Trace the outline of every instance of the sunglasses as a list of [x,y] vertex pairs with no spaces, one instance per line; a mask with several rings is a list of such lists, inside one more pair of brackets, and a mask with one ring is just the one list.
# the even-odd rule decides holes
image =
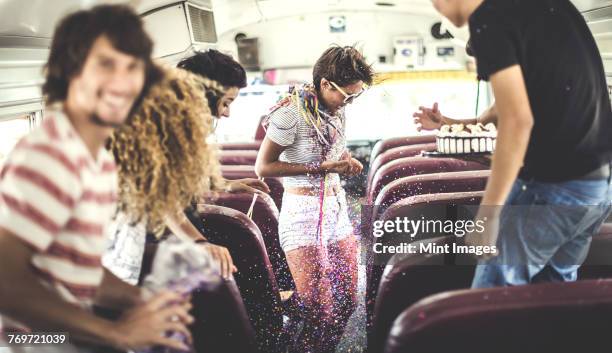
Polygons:
[[363,88],[359,93],[348,94],[340,87],[335,83],[333,81],[329,81],[332,86],[336,89],[344,96],[344,100],[343,103],[346,104],[350,104],[365,91],[364,90]]

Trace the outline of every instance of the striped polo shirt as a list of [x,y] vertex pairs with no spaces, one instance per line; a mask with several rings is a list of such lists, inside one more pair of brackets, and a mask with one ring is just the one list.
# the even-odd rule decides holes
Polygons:
[[[116,210],[117,190],[117,175],[115,163],[110,154],[101,147],[95,160],[67,117],[59,109],[46,112],[42,126],[20,140],[5,161],[0,171],[0,226],[12,233],[35,250],[31,263],[34,270],[40,277],[41,281],[67,301],[85,307],[90,306],[103,276],[101,258],[105,250],[105,227]],[[0,317],[0,328],[11,329],[25,329],[22,326],[6,317]]]
[[[266,136],[272,141],[282,146],[286,147],[279,157],[279,161],[296,164],[306,164],[321,163],[325,161],[339,161],[346,148],[344,108],[340,109],[336,115],[326,118],[332,120],[333,125],[340,130],[338,138],[325,156],[323,154],[323,148],[317,139],[315,128],[306,121],[294,103],[281,107],[270,113]],[[283,177],[283,184],[285,188],[306,187],[320,188],[321,175],[300,175],[300,176]],[[329,173],[328,178],[328,185],[340,186],[340,179],[338,173]],[[323,128],[333,128],[324,123]]]

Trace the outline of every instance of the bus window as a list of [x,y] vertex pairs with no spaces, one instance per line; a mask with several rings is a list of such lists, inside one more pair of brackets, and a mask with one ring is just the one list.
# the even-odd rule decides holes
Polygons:
[[0,165],[2,165],[6,157],[13,148],[20,138],[27,134],[30,130],[31,125],[39,123],[36,117],[40,114],[31,114],[29,115],[25,115],[14,117],[10,117],[0,120]]

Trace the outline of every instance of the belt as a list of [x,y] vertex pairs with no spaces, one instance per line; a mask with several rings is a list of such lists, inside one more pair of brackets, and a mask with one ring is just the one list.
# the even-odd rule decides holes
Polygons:
[[[573,178],[573,180],[596,180],[607,179],[611,177],[612,171],[612,163],[605,163],[599,167],[579,177]],[[534,177],[529,171],[523,168],[519,174],[519,178],[525,180],[529,180],[538,181],[538,178]]]
[[584,175],[577,179],[584,180],[596,180],[609,178],[612,172],[612,163],[606,163],[598,168]]

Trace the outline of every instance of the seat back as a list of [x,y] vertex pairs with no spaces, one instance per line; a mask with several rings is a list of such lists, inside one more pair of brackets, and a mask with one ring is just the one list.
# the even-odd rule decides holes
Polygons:
[[[404,256],[396,256],[390,260],[380,282],[374,311],[372,335],[368,345],[368,353],[377,353],[382,351],[393,322],[402,312],[420,300],[432,295],[446,291],[469,288],[473,278],[475,266],[475,259],[467,255],[444,254],[411,254]],[[609,255],[612,249],[612,224],[605,224],[594,238],[587,259],[579,271],[580,280],[597,279],[612,279],[612,260]],[[457,238],[450,236],[422,240],[418,243],[452,244]]]
[[[277,283],[281,290],[293,290],[295,287],[288,265],[285,255],[280,245],[278,234],[278,224],[279,212],[274,202],[269,195],[264,194],[257,197],[253,208],[252,219],[261,232],[269,259],[273,268]],[[253,195],[246,193],[218,193],[206,201],[210,203],[220,206],[234,209],[246,214],[250,207],[253,200]]]
[[579,279],[591,279],[612,278],[612,223],[604,223],[597,234],[593,237],[590,249],[583,265],[579,270]]
[[602,352],[610,350],[609,329],[612,325],[612,280],[595,281],[591,280],[569,283],[556,283],[447,292],[424,299],[406,310],[395,320],[386,343],[385,353],[414,352],[441,352],[474,353],[495,352],[499,353],[532,352]]
[[[258,353],[255,332],[252,327],[241,296],[234,280],[227,280],[220,283],[217,287],[198,290],[192,293],[192,302],[193,308],[191,313],[196,321],[188,327],[192,335],[194,348],[196,352],[222,353],[227,352]],[[148,243],[144,255],[140,278],[144,278],[150,272],[157,247],[156,243]]]
[[383,214],[389,206],[403,199],[413,196],[427,194],[480,191],[484,190],[490,171],[488,170],[479,170],[475,171],[464,171],[432,174],[418,175],[402,178],[393,181],[384,187],[375,199],[373,219],[378,219],[378,216]]
[[435,143],[429,143],[427,144],[421,144],[401,146],[390,149],[378,155],[375,160],[370,163],[367,179],[367,190],[370,190],[372,179],[378,169],[387,163],[402,158],[418,156],[424,151],[435,151],[436,147]]
[[219,146],[220,150],[224,151],[229,150],[259,150],[259,149],[261,145],[261,141],[255,141],[251,142],[247,142],[229,143],[220,143]]
[[[222,165],[220,169],[223,177],[229,180],[248,178],[258,178],[253,165]],[[264,181],[270,189],[270,195],[274,201],[278,209],[280,209],[282,205],[282,197],[284,192],[284,188],[282,182],[282,178],[265,178]]]
[[255,330],[259,347],[264,352],[275,352],[279,349],[283,323],[281,301],[279,291],[261,233],[257,226],[241,212],[229,208],[211,205],[198,205],[198,211],[205,227],[204,232],[212,243],[227,247],[239,272],[233,274],[243,299],[253,327]]
[[[464,265],[476,262],[469,257],[464,255],[444,254],[431,254],[426,256],[421,254],[411,254],[403,256],[397,256],[391,259],[386,267],[379,284],[373,312],[372,325],[372,332],[368,341],[368,353],[383,353],[384,345],[393,322],[402,311],[418,301],[428,296],[446,291],[469,287],[474,274],[474,266]],[[451,235],[423,240],[415,242],[415,245],[434,243],[438,245],[451,244],[455,240]],[[462,256],[459,261],[462,265],[452,266],[457,260],[455,256]]]
[[382,153],[392,148],[403,146],[418,144],[432,143],[436,141],[436,138],[434,134],[429,135],[420,135],[412,136],[400,137],[385,139],[378,141],[373,148],[371,154],[371,161],[373,161]]
[[[366,304],[368,335],[368,352],[375,353],[382,352],[388,329],[398,313],[394,308],[398,306],[403,310],[405,308],[404,304],[410,297],[410,293],[405,294],[409,297],[397,299],[392,297],[405,295],[392,290],[384,290],[384,279],[381,283],[381,277],[386,278],[383,274],[385,267],[379,264],[385,260],[383,258],[373,259],[374,254],[368,254],[368,259],[366,287]],[[478,205],[482,197],[483,192],[460,192],[456,193],[429,194],[413,196],[393,204],[381,217],[382,221],[392,220],[398,218],[419,219],[426,214],[426,219],[456,219],[456,205]],[[427,257],[419,257],[414,254],[412,261],[416,258],[420,261],[426,263],[437,263],[441,261],[434,255]],[[430,281],[422,278],[423,282],[409,282],[413,283],[421,283],[418,289],[432,295],[437,292],[427,292]],[[385,243],[386,237],[369,240],[368,249],[371,249],[375,242]],[[446,271],[441,267],[417,268],[424,271],[426,275],[428,271]],[[434,238],[433,242],[448,241],[446,236],[441,238]],[[389,262],[386,268],[398,261],[398,257],[394,257]],[[423,235],[419,234],[413,239],[418,240],[423,239]],[[387,237],[395,238],[391,233]],[[464,271],[463,267],[457,271]],[[392,300],[386,298],[391,296]],[[444,289],[454,289],[454,287]]]
[[368,189],[368,200],[370,203],[376,199],[382,189],[394,180],[415,175],[476,170],[485,170],[490,168],[486,165],[473,161],[469,161],[453,158],[407,157],[388,162],[377,171],[373,177],[370,189]]
[[219,154],[219,158],[221,165],[245,165],[254,166],[255,164],[258,152],[257,150],[222,150]]

